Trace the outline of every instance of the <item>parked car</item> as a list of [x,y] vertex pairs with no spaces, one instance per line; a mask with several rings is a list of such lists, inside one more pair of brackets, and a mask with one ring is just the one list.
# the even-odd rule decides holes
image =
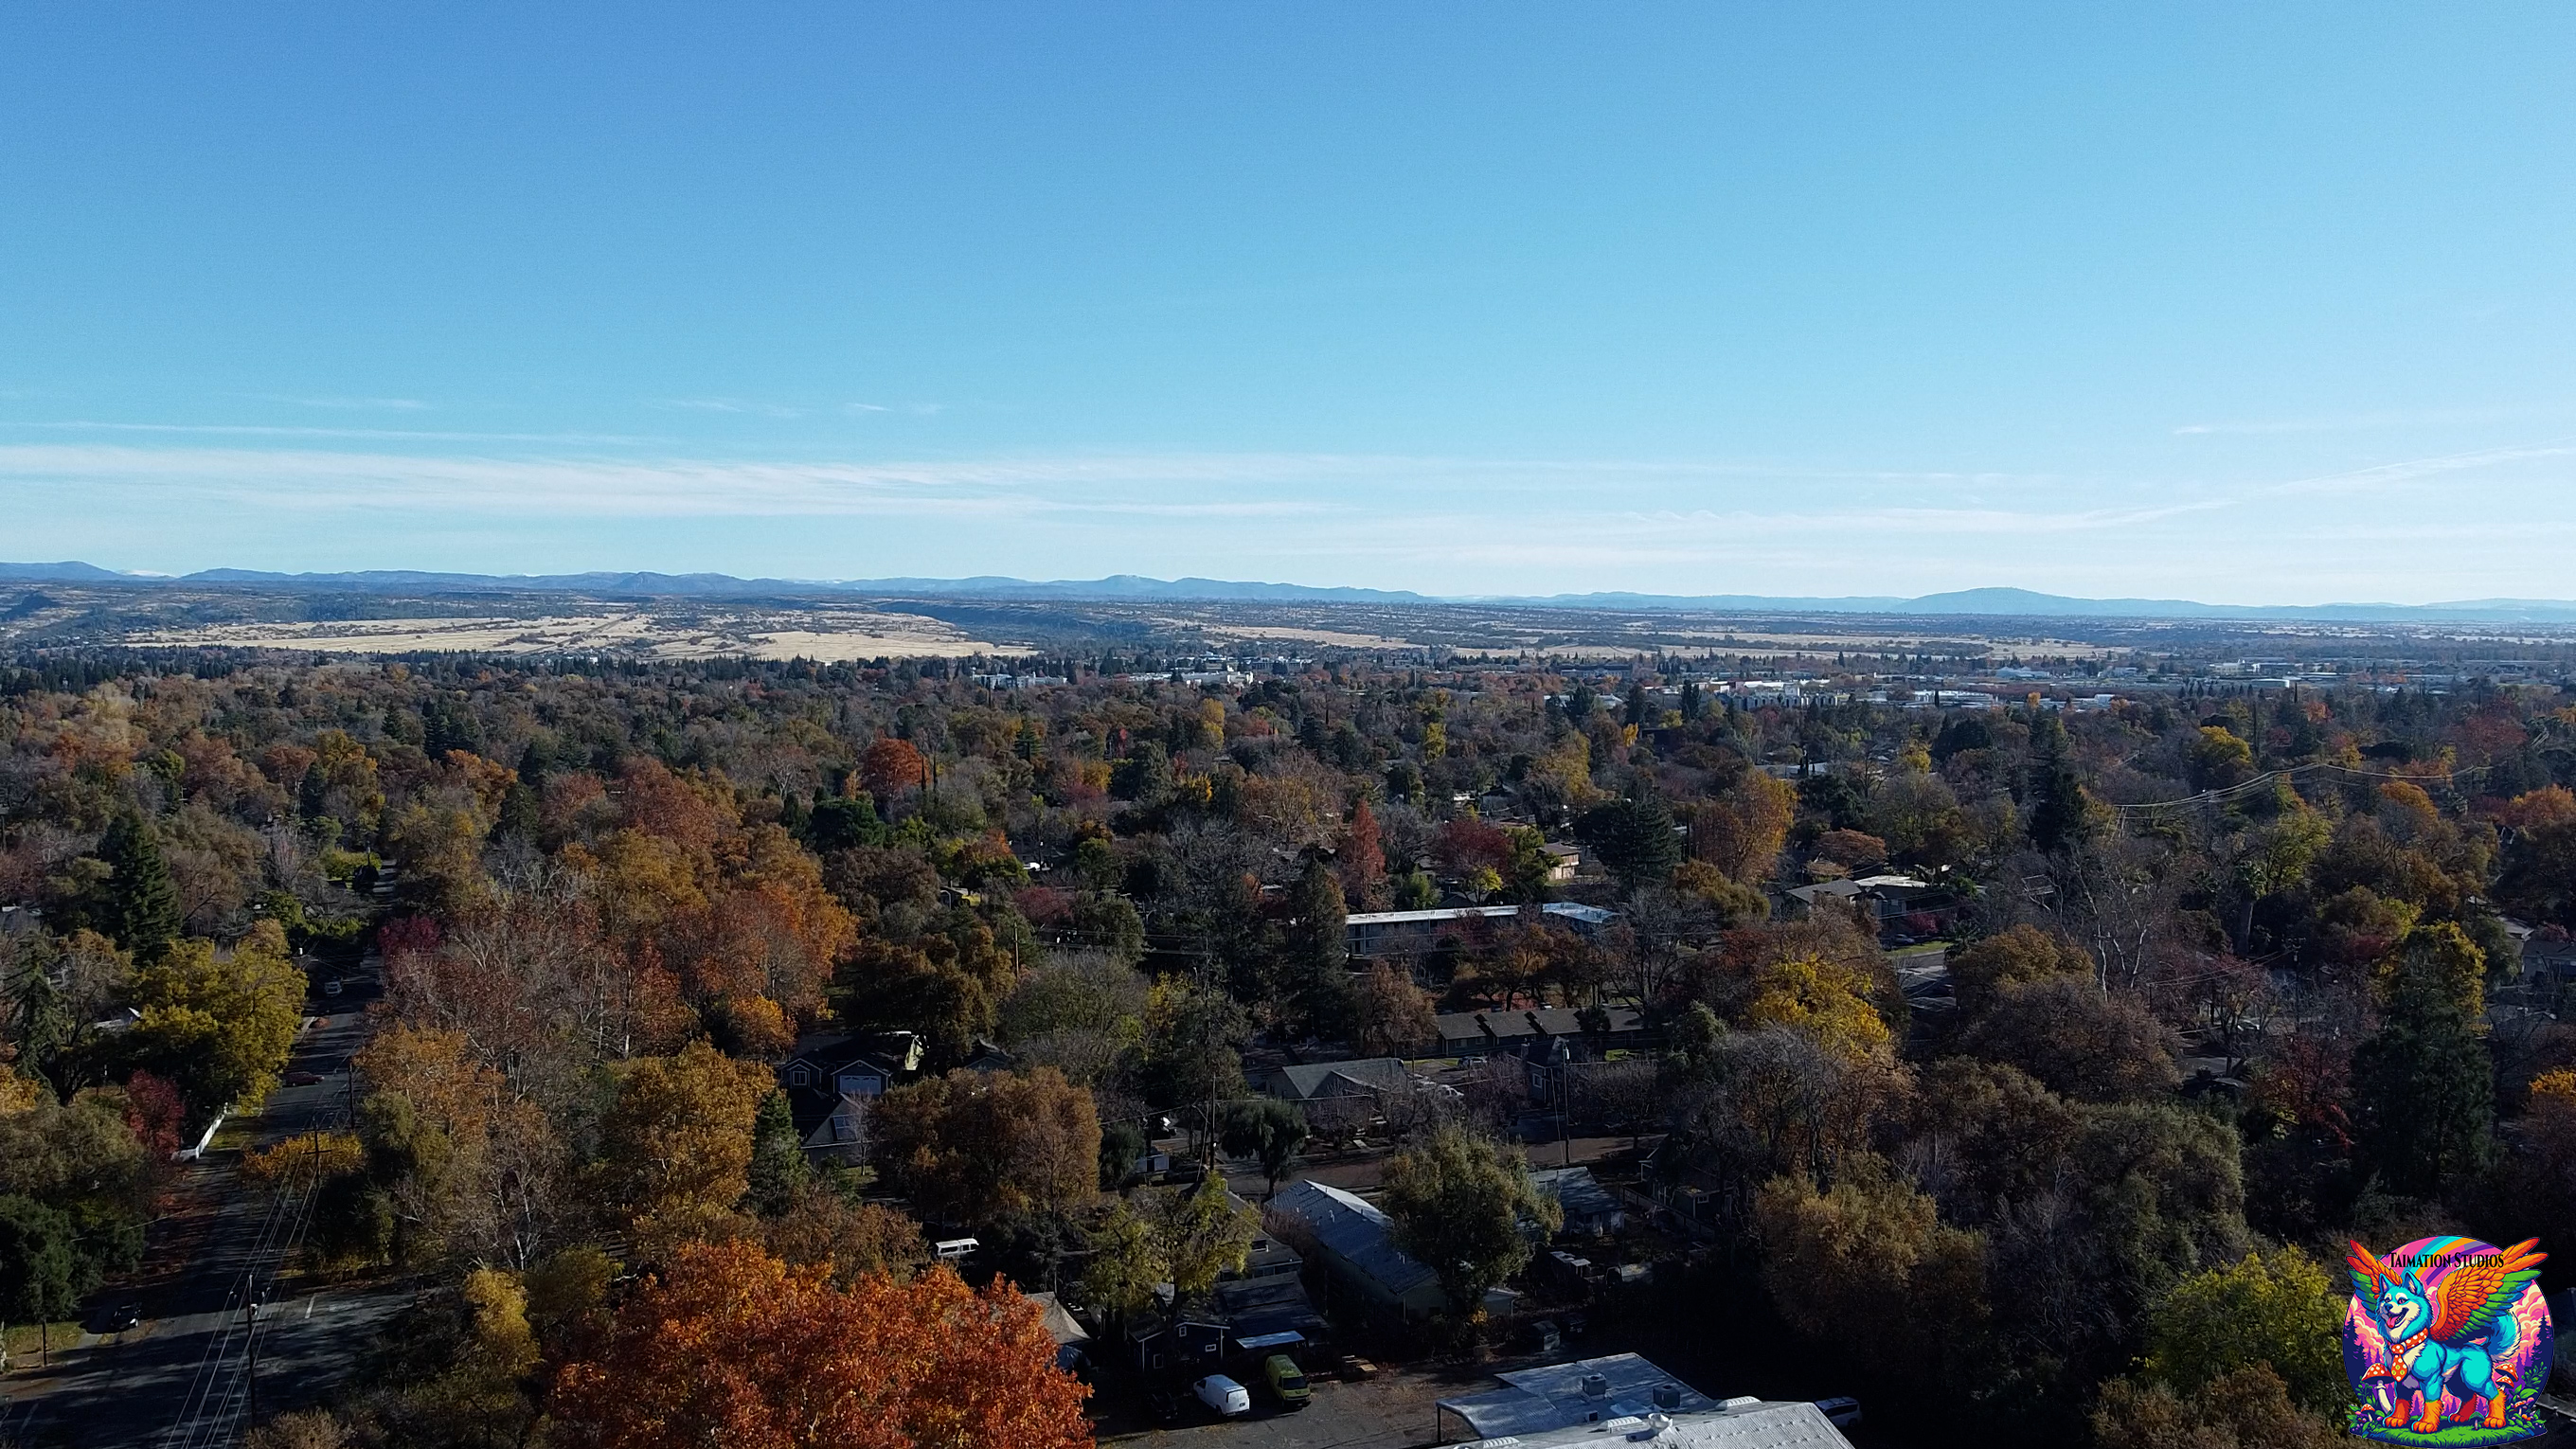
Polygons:
[[934,1248],[936,1260],[953,1264],[974,1254],[980,1247],[979,1239],[972,1237],[936,1241]]
[[1161,1386],[1147,1390],[1146,1404],[1149,1415],[1158,1424],[1169,1426],[1182,1423],[1188,1415],[1191,1398],[1184,1390],[1172,1386]]
[[116,1307],[108,1314],[109,1331],[114,1332],[128,1331],[139,1327],[142,1320],[140,1304],[127,1303]]
[[1195,1382],[1191,1387],[1199,1400],[1220,1414],[1229,1417],[1247,1414],[1251,1408],[1251,1394],[1245,1386],[1224,1375],[1210,1375]]
[[1343,1355],[1337,1362],[1337,1371],[1345,1382],[1363,1382],[1373,1378],[1377,1370],[1373,1362],[1363,1357],[1352,1355]]
[[323,994],[327,997],[336,997],[342,994],[343,988],[342,982],[336,978],[325,981],[323,988]]
[[308,1070],[297,1070],[285,1074],[283,1081],[290,1086],[305,1086],[317,1084],[323,1080],[320,1075]]
[[1265,1359],[1264,1378],[1273,1395],[1286,1407],[1302,1408],[1311,1401],[1311,1392],[1306,1375],[1293,1359],[1285,1354],[1274,1354]]
[[1554,1320],[1541,1319],[1531,1325],[1530,1334],[1533,1345],[1539,1352],[1550,1353],[1559,1351],[1562,1346],[1563,1336],[1559,1325]]

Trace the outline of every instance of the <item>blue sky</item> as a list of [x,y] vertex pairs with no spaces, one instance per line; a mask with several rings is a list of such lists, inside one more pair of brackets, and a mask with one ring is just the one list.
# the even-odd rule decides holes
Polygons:
[[1988,584],[2250,602],[2576,596],[2562,563],[2576,539],[2576,11],[2566,7],[1473,5],[15,6],[0,17],[0,552],[132,568],[705,569],[778,576],[1199,574],[1447,592],[1908,593]]

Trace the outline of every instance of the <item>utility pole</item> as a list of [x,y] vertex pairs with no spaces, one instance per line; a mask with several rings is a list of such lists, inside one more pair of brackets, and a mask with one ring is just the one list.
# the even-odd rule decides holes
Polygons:
[[256,1385],[256,1337],[257,1293],[254,1287],[245,1305],[246,1323],[246,1410],[244,1423],[257,1422]]

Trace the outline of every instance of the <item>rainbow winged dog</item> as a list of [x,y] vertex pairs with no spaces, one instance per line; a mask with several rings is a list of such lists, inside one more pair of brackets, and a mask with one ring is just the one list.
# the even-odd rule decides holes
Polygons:
[[2370,1306],[2369,1322],[2380,1334],[2385,1356],[2375,1353],[2362,1382],[2375,1393],[2385,1426],[2432,1434],[2445,1422],[2445,1394],[2459,1400],[2459,1413],[2446,1421],[2504,1427],[2515,1388],[2512,1366],[2522,1327],[2514,1308],[2546,1260],[2533,1238],[2507,1249],[2463,1257],[2428,1290],[2418,1266],[2402,1257],[2385,1263],[2356,1241],[2347,1260],[2358,1293]]

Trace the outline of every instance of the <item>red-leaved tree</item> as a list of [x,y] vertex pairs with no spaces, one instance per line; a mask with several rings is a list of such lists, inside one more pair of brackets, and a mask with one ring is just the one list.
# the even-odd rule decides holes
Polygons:
[[1054,1347],[1034,1303],[1001,1281],[978,1294],[943,1267],[906,1282],[871,1274],[844,1290],[829,1285],[826,1267],[792,1269],[751,1243],[694,1244],[618,1310],[599,1356],[564,1366],[550,1404],[564,1443],[642,1449],[720,1444],[740,1449],[1089,1449],[1093,1439],[1082,1411],[1085,1387],[1054,1365]]

